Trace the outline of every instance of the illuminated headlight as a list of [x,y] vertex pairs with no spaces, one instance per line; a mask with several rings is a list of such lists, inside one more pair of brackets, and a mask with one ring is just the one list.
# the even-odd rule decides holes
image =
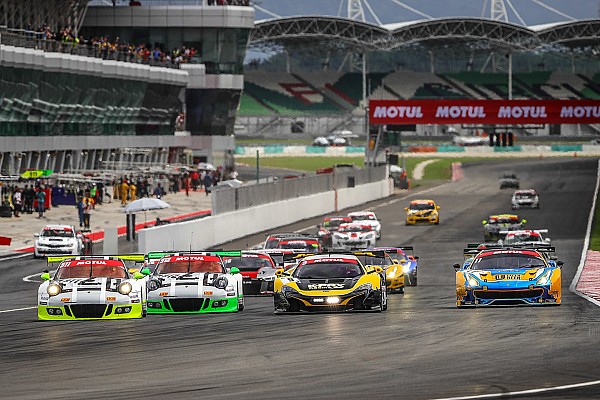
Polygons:
[[48,285],[47,289],[47,293],[51,296],[55,296],[61,293],[61,287],[59,284],[55,283],[52,283]]
[[552,272],[551,270],[546,270],[548,271],[544,272],[536,282],[537,285],[546,285],[551,282],[550,281],[551,276]]
[[355,290],[358,291],[371,291],[372,289],[372,284],[370,283],[366,283],[361,285]]
[[327,304],[338,304],[340,301],[339,297],[328,297],[326,300]]
[[365,235],[366,240],[367,239],[373,238],[375,234],[375,233],[372,232]]
[[478,280],[474,277],[473,276],[469,276],[468,278],[468,282],[469,286],[473,287],[480,286],[480,284]]
[[132,290],[133,289],[131,283],[127,282],[122,282],[118,287],[118,292],[124,295],[128,295]]
[[389,269],[386,274],[388,278],[392,278],[396,275],[397,269],[397,267],[392,267],[394,268]]
[[215,287],[219,289],[224,289],[227,287],[228,283],[228,281],[226,277],[222,276],[215,280]]

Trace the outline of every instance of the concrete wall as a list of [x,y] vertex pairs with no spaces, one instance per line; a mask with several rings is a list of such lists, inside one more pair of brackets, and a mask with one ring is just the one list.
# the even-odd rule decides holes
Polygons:
[[332,213],[347,207],[354,206],[390,196],[393,191],[393,182],[387,179],[383,181],[358,186],[354,188],[341,189],[337,191],[337,209],[336,205],[336,191],[331,191],[318,194],[259,206],[247,209],[204,218],[199,220],[185,222],[144,229],[138,232],[138,248],[140,252],[146,253],[150,251],[173,250],[204,250],[235,239],[324,214]]

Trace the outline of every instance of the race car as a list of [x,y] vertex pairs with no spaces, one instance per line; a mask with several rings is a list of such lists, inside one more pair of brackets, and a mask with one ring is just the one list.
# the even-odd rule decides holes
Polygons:
[[43,281],[38,290],[38,320],[80,320],[103,319],[123,319],[140,318],[146,316],[146,288],[143,279],[148,270],[130,274],[125,261],[143,262],[144,255],[107,256],[48,256],[48,265],[58,264],[57,268],[52,277],[49,272],[45,272],[40,276]]
[[521,230],[523,226],[527,221],[524,219],[520,221],[518,216],[514,214],[499,214],[495,215],[490,215],[488,219],[482,221],[484,228],[484,241],[497,241],[503,238],[508,231]]
[[500,189],[508,188],[512,188],[519,189],[520,184],[519,183],[519,179],[515,173],[511,171],[506,171],[501,175],[499,179],[500,183]]
[[364,267],[355,255],[345,254],[328,253],[304,257],[293,269],[287,272],[279,271],[274,286],[274,313],[313,311],[339,311],[362,310],[385,311],[387,307],[387,297],[385,279],[382,268],[377,266],[371,267]]
[[539,209],[540,206],[539,201],[539,197],[537,193],[534,189],[526,189],[522,190],[516,190],[513,194],[511,200],[511,205],[513,210],[523,208],[532,208]]
[[549,246],[551,243],[551,239],[547,237],[545,239],[542,235],[549,231],[546,229],[542,229],[538,230],[523,230],[500,232],[505,235],[504,239],[500,239],[497,243],[507,246]]
[[279,269],[283,269],[290,266],[289,258],[300,253],[294,250],[271,249],[264,249],[260,250],[255,250],[258,252],[268,254],[274,262],[274,268],[266,267],[261,267],[257,273],[257,278],[260,282],[260,294],[273,294],[274,290],[274,283],[276,276],[276,271]]
[[391,257],[395,264],[399,264],[404,274],[404,286],[417,286],[418,282],[417,280],[418,276],[418,262],[419,256],[414,255],[414,250],[413,246],[383,247],[379,246],[372,249],[375,250],[383,250]]
[[318,230],[317,235],[321,241],[322,246],[327,247],[332,247],[332,237],[333,233],[337,231],[340,224],[344,223],[348,223],[353,222],[351,218],[347,216],[330,216],[324,218],[321,224],[317,225]]
[[374,212],[366,211],[358,211],[356,212],[352,212],[348,213],[348,217],[352,218],[352,222],[358,223],[364,225],[370,225],[376,233],[376,237],[378,240],[381,236],[381,224],[379,220]]
[[553,260],[545,253],[554,252],[554,248],[531,248],[527,249],[507,248],[500,249],[465,249],[466,259],[463,264],[454,264],[456,279],[456,307],[471,306],[504,305],[561,305],[561,271],[562,261]]
[[367,224],[353,222],[340,225],[337,232],[334,233],[332,237],[332,249],[339,249],[351,250],[355,249],[364,249],[370,247],[374,247],[376,243],[376,234],[371,225]]
[[398,262],[392,259],[388,253],[383,250],[366,249],[365,251],[355,251],[351,253],[358,257],[362,264],[366,266],[378,266],[383,269],[386,279],[386,286],[389,293],[404,293],[405,279],[404,271],[402,266],[398,264]]
[[432,200],[414,200],[409,203],[409,206],[404,208],[406,212],[406,225],[414,225],[418,223],[434,224],[438,225],[440,221],[439,216],[439,211],[440,207]]
[[34,258],[44,257],[50,255],[81,255],[83,251],[83,234],[79,232],[71,225],[54,224],[44,226],[40,233],[35,234],[36,239],[34,245]]
[[[243,284],[239,268],[233,267],[228,271],[224,267],[221,255],[225,253],[205,252],[189,252],[170,254],[161,258],[155,270],[149,278],[148,285],[148,313],[167,314],[215,313],[242,311],[244,307]],[[240,255],[240,252],[228,252],[229,255]]]
[[223,257],[225,269],[230,269],[234,267],[238,268],[242,277],[244,295],[252,295],[263,294],[268,291],[263,286],[264,279],[258,277],[259,271],[263,271],[262,275],[264,275],[267,270],[275,271],[277,268],[273,260],[269,254],[261,252],[246,251],[242,251],[240,256],[225,256]]
[[261,247],[253,250],[274,249],[285,249],[296,250],[300,252],[313,251],[320,251],[321,247],[318,236],[311,234],[307,234],[291,232],[289,233],[276,233],[267,235],[267,238]]

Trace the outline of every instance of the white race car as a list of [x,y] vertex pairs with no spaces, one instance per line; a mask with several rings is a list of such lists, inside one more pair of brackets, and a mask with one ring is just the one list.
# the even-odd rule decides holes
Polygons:
[[381,224],[379,220],[374,212],[366,211],[360,211],[356,212],[351,212],[347,214],[352,220],[352,221],[357,223],[371,225],[376,234],[378,240],[381,236]]
[[505,235],[504,239],[500,239],[497,243],[506,246],[550,246],[551,242],[551,239],[547,237],[543,237],[542,234],[548,233],[548,229],[542,229],[538,230],[526,230],[504,231],[499,232]]
[[78,255],[82,254],[83,244],[83,238],[82,234],[77,232],[75,228],[71,225],[59,225],[46,225],[40,233],[34,235],[36,238],[34,245],[34,258],[43,257],[49,255]]
[[376,242],[376,233],[371,225],[362,223],[353,223],[340,224],[337,232],[334,233],[332,237],[332,249],[341,249],[345,250],[360,249],[374,247]]
[[197,253],[176,253],[162,257],[148,282],[148,313],[179,314],[199,313],[232,312],[242,311],[244,307],[243,284],[242,276],[238,267],[233,267],[227,272],[220,255],[203,252]]
[[[49,264],[58,262],[58,268],[52,277],[49,272],[44,272],[41,276],[43,281],[38,290],[38,319],[43,320],[77,320],[100,319],[121,319],[140,318],[146,315],[146,286],[143,279],[144,274],[139,272],[130,274],[124,260],[118,256],[81,256],[77,257],[63,256],[51,256],[47,258]],[[143,255],[138,256],[143,260]]]
[[539,197],[537,193],[534,189],[526,189],[524,190],[516,190],[513,194],[511,200],[512,209],[529,208],[534,208],[538,209],[540,207],[539,202]]

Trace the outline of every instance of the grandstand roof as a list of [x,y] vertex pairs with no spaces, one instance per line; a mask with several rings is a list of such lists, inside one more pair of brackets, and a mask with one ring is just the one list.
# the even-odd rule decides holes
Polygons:
[[517,24],[484,18],[469,17],[463,18],[451,17],[416,21],[385,25],[379,25],[340,17],[324,16],[295,16],[256,21],[250,40],[251,45],[262,46],[270,43],[279,45],[305,43],[308,39],[314,44],[315,40],[332,42],[339,46],[369,50],[390,50],[415,43],[451,44],[458,42],[486,42],[495,47],[521,49],[534,49],[551,45],[560,45],[568,47],[584,47],[600,45],[600,19],[592,19],[529,27]]
[[90,0],[55,0],[51,1],[41,0],[0,0],[0,26],[8,27],[14,29],[26,29],[28,28],[39,29],[45,24],[53,31],[67,27],[71,27],[77,32],[80,28],[87,5]]

